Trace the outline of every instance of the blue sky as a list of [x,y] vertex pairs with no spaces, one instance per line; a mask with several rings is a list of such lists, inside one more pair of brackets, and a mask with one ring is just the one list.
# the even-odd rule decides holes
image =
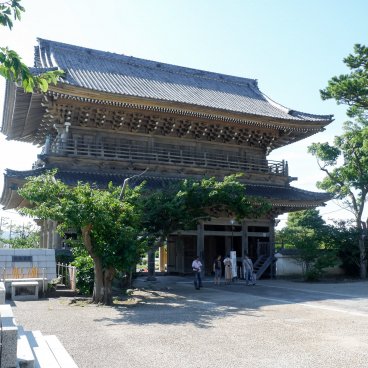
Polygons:
[[[345,107],[336,105],[334,101],[321,101],[318,90],[325,87],[332,76],[347,72],[342,59],[351,52],[355,43],[368,44],[368,2],[361,0],[340,1],[324,0],[295,1],[287,0],[137,0],[107,0],[103,2],[94,0],[68,0],[61,2],[50,0],[22,0],[26,10],[21,22],[16,22],[12,32],[5,29],[0,29],[0,45],[10,47],[18,51],[30,66],[33,62],[33,49],[37,37],[184,66],[232,75],[257,79],[261,90],[275,101],[290,108],[316,114],[335,114],[335,121],[322,133],[273,152],[268,158],[279,160],[286,159],[289,163],[290,175],[299,178],[292,185],[309,190],[317,190],[314,183],[323,177],[314,158],[306,152],[308,145],[313,142],[332,141],[334,135],[341,133],[342,123],[346,120]],[[0,136],[0,192],[2,192],[2,173],[5,168],[29,169],[36,158],[36,148],[5,141],[5,136]],[[345,217],[349,214],[330,203],[320,210],[325,219],[336,217]],[[4,90],[3,83],[0,87],[0,106]],[[4,214],[0,210],[0,215],[11,217],[11,213]]]

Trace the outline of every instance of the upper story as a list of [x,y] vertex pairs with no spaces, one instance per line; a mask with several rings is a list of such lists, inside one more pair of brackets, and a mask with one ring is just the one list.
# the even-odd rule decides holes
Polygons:
[[290,182],[286,162],[267,161],[267,154],[274,149],[305,138],[323,130],[332,120],[332,115],[312,115],[289,109],[271,100],[260,91],[256,80],[192,69],[39,39],[35,51],[35,74],[47,70],[60,69],[65,72],[64,78],[55,86],[51,86],[47,93],[24,93],[22,88],[12,83],[7,83],[2,132],[10,139],[20,140],[43,146],[38,166],[96,169],[108,172],[133,171],[148,168],[152,171],[166,175],[199,175],[222,176],[236,172],[243,172],[245,182],[271,182],[281,185]]

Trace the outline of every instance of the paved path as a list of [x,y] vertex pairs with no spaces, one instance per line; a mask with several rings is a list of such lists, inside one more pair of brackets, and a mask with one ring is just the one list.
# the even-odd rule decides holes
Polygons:
[[312,367],[325,368],[368,367],[368,282],[358,282],[339,284],[310,284],[271,280],[260,281],[256,286],[246,286],[241,282],[227,286],[215,286],[208,280],[200,291],[195,290],[190,279],[163,276],[153,284],[140,279],[135,283],[139,287],[145,287],[147,291],[137,293],[134,304],[111,307],[99,307],[75,303],[71,304],[69,299],[63,298],[15,303],[14,313],[19,323],[27,329],[39,329],[45,334],[56,334],[81,368],[103,368],[120,367],[133,368],[145,366],[153,367],[198,368],[254,367],[299,368]]

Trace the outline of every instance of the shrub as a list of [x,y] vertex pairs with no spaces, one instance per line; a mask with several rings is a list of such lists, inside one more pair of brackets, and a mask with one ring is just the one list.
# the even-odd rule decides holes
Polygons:
[[72,265],[76,267],[76,283],[77,288],[82,295],[91,295],[93,291],[94,279],[94,266],[92,258],[86,253],[80,252],[83,254],[76,255]]

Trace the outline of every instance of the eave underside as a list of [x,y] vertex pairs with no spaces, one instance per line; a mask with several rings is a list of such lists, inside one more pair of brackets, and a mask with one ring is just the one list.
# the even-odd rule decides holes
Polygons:
[[10,139],[23,141],[43,146],[47,135],[56,136],[54,125],[69,123],[72,129],[90,129],[103,134],[117,134],[132,133],[150,136],[178,137],[184,139],[241,145],[259,146],[268,152],[272,150],[303,139],[323,130],[327,122],[282,120],[253,115],[239,115],[223,111],[208,110],[196,111],[189,106],[179,108],[175,105],[157,106],[146,100],[132,100],[121,96],[120,102],[110,100],[96,99],[57,93],[50,91],[47,96],[39,94],[26,94],[19,88],[14,88],[9,85],[11,92],[7,93],[8,100],[4,109],[2,132]]

